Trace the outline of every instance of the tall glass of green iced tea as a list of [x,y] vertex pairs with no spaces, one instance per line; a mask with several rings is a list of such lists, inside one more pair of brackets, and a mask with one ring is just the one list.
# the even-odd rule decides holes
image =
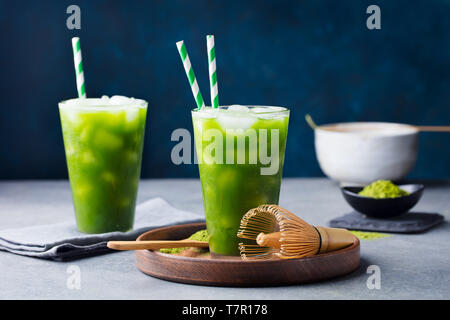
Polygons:
[[59,107],[65,150],[76,220],[79,231],[86,233],[100,233],[131,230],[133,226],[136,199],[140,174],[142,153],[147,109],[147,101],[119,96],[108,98],[73,99],[59,103]]
[[289,118],[289,110],[282,107],[249,107],[236,105],[227,107],[214,108],[206,107],[192,112],[195,141],[208,232],[210,236],[209,242],[211,253],[218,255],[239,255],[238,244],[242,239],[236,238],[242,216],[249,210],[263,204],[278,204]]

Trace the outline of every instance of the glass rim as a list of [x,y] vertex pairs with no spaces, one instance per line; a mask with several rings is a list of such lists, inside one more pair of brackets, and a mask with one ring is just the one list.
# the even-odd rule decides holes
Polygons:
[[[147,108],[148,104],[147,100],[139,99],[129,100],[131,101],[126,103],[114,104],[106,103],[100,98],[73,98],[69,99],[63,100],[58,103],[59,108],[65,108],[87,110],[95,110],[124,109],[132,107],[135,108]],[[89,104],[75,103],[81,100],[95,101],[98,103],[87,103]]]
[[[260,114],[264,115],[271,114],[280,114],[289,113],[290,111],[291,110],[286,107],[277,106],[269,105],[241,105],[250,109],[255,108],[277,108],[277,110],[272,110],[265,112],[259,112],[254,114]],[[224,110],[233,105],[226,105],[224,106],[219,106],[219,108],[215,109],[214,109],[210,106],[206,106],[204,107],[213,110]],[[191,110],[192,113],[196,113],[201,111],[201,109],[196,108]]]

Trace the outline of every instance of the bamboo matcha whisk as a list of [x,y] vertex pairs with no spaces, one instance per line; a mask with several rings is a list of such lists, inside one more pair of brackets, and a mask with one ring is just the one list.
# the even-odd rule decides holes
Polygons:
[[352,234],[345,229],[318,227],[314,227],[287,210],[275,205],[262,205],[249,211],[243,216],[237,236],[243,239],[249,239],[257,242],[250,244],[246,241],[239,244],[239,250],[243,259],[268,259],[274,256],[287,259],[311,256],[317,254],[341,249],[354,243],[354,238]]

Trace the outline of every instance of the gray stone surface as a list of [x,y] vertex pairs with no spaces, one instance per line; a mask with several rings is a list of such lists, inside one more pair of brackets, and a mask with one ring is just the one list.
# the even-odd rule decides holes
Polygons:
[[[120,252],[66,263],[54,262],[19,256],[0,251],[0,299],[203,299],[397,299],[450,299],[450,227],[448,221],[450,217],[450,182],[425,182],[427,187],[420,203],[415,207],[414,211],[435,212],[443,214],[447,221],[424,234],[414,235],[394,235],[390,237],[361,243],[361,265],[358,270],[347,276],[319,283],[282,287],[256,288],[229,288],[196,286],[173,283],[146,276],[135,268],[133,252]],[[67,181],[21,181],[17,182],[0,182],[0,229],[64,221],[73,216],[70,189]],[[280,204],[313,224],[324,225],[332,218],[350,211],[336,184],[326,179],[285,179],[283,183]],[[202,212],[201,188],[198,180],[179,180],[145,180],[141,182],[138,198],[139,202],[157,196],[163,197],[180,209]],[[369,276],[366,272],[368,265],[377,264],[381,269],[381,290],[368,290],[366,283]],[[81,290],[68,289],[66,283],[68,278],[67,267],[77,265],[81,272]]]

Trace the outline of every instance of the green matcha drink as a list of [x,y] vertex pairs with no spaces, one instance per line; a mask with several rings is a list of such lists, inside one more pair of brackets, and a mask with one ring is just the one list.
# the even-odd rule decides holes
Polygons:
[[114,231],[127,231],[133,228],[135,205],[140,174],[141,162],[147,107],[147,101],[119,96],[109,98],[105,97],[98,99],[73,99],[59,103],[59,108],[67,163],[78,229],[85,233],[102,233]]
[[192,111],[194,132],[208,233],[210,237],[209,241],[211,253],[222,255],[239,255],[238,244],[243,239],[238,239],[236,235],[243,215],[249,210],[263,204],[278,204],[289,118],[289,110],[281,107],[257,107],[232,106],[213,109],[208,107]]

